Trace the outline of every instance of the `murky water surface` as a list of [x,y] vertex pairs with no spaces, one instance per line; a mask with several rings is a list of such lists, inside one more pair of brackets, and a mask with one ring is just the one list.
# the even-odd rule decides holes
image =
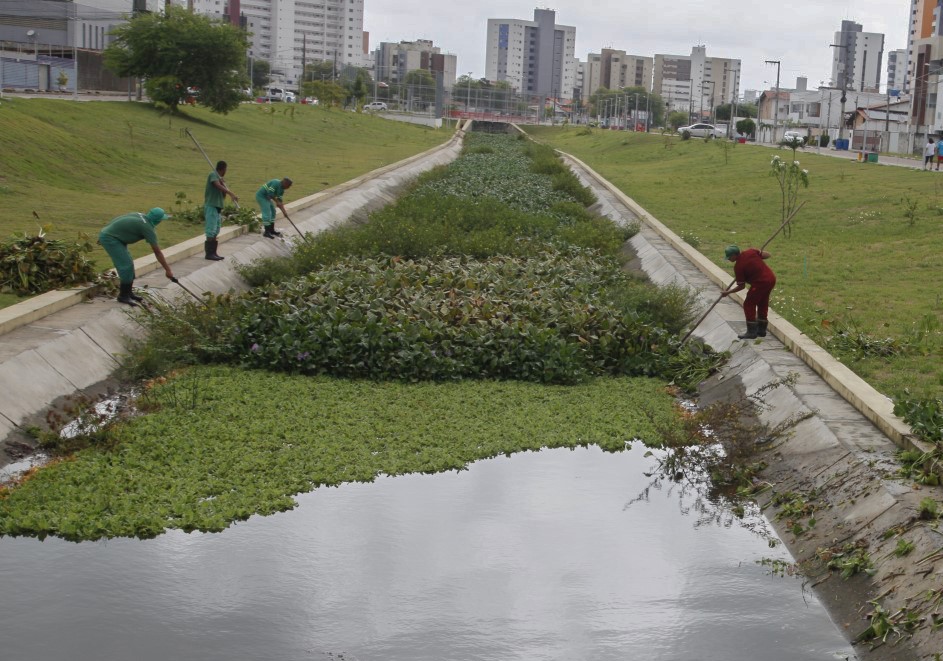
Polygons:
[[54,539],[1,539],[0,551],[0,657],[6,661],[169,659],[231,660],[314,659],[319,661],[568,660],[804,661],[855,658],[815,597],[795,578],[775,576],[757,560],[788,557],[742,526],[703,522],[694,498],[666,489],[650,490],[648,499],[632,503],[651,481],[642,473],[652,462],[640,448],[613,456],[592,448],[521,454],[477,463],[461,474],[388,478],[303,495],[296,510],[239,524],[219,535],[170,533],[153,540],[74,544]]

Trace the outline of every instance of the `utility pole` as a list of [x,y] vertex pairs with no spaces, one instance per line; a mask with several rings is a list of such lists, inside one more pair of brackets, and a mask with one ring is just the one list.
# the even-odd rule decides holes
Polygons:
[[[839,132],[838,139],[844,139],[845,110],[847,81],[848,50],[849,44],[845,43],[839,44],[830,44],[830,47],[843,49],[844,53],[844,59],[839,61],[840,67],[841,85],[842,95],[840,99],[841,105],[839,123]],[[841,41],[846,42],[843,32],[842,34]]]
[[780,77],[781,61],[777,60],[766,60],[765,64],[775,64],[777,67],[777,72],[775,92],[774,119],[773,136],[774,142],[777,141],[778,131],[778,114],[780,99],[779,100],[780,90]]

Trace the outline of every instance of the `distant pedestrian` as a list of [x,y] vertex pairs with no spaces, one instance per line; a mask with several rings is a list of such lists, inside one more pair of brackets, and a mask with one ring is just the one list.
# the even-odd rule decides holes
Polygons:
[[281,179],[274,179],[263,184],[256,194],[256,200],[261,210],[264,229],[263,237],[274,239],[282,234],[275,230],[275,207],[277,206],[287,218],[287,215],[283,203],[284,192],[291,187],[293,182],[290,178],[285,177]]
[[118,302],[134,306],[143,299],[133,293],[133,282],[135,277],[134,264],[127,246],[143,239],[150,245],[156,258],[164,269],[167,278],[173,280],[174,275],[159,247],[156,234],[156,227],[166,216],[164,210],[156,207],[145,213],[129,213],[113,219],[99,234],[99,242],[106,251],[114,264],[119,277],[119,289]]
[[218,237],[221,227],[221,214],[224,204],[225,197],[227,193],[234,202],[238,202],[238,198],[228,187],[223,178],[227,171],[227,164],[224,160],[216,163],[215,170],[209,174],[206,181],[204,197],[205,243],[205,259],[216,261],[225,259],[217,254],[218,244]]
[[939,171],[941,162],[943,162],[943,139],[937,141],[936,146],[936,152],[937,156],[936,163],[936,170]]
[[928,140],[924,148],[924,169],[929,170],[932,165],[932,159],[936,152],[936,147],[932,138],[928,138]]
[[748,283],[750,287],[743,306],[747,327],[746,333],[737,337],[741,339],[753,339],[767,336],[769,299],[776,282],[775,274],[764,262],[772,255],[768,252],[752,248],[742,251],[735,244],[725,248],[725,258],[734,263],[736,287],[723,291],[721,295],[723,297],[744,289]]

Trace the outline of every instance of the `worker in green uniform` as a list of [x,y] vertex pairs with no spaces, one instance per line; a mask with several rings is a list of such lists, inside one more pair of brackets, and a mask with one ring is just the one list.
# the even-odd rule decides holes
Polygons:
[[290,178],[285,177],[281,179],[274,179],[263,184],[256,194],[256,200],[261,210],[264,229],[263,237],[274,239],[282,234],[274,228],[275,218],[275,205],[287,216],[283,203],[284,192],[290,188],[293,182]]
[[129,213],[113,219],[99,234],[99,242],[106,251],[113,262],[119,276],[120,288],[117,300],[123,304],[134,305],[144,299],[134,294],[132,287],[135,276],[133,261],[127,246],[144,239],[150,245],[156,258],[163,268],[168,279],[174,280],[174,275],[159,247],[155,228],[163,219],[167,217],[163,209],[155,207],[146,213]]
[[228,188],[223,178],[227,170],[227,162],[218,160],[214,171],[209,174],[206,181],[204,199],[205,241],[204,245],[205,253],[205,259],[216,261],[225,259],[217,254],[218,244],[217,237],[221,228],[221,212],[224,205],[225,196],[228,194],[233,201],[237,203],[239,198]]

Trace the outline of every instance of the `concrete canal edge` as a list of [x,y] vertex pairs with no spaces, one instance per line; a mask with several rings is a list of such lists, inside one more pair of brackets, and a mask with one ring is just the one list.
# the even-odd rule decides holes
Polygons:
[[[914,486],[896,478],[898,448],[929,450],[929,446],[913,437],[908,426],[893,414],[891,402],[772,310],[769,324],[774,336],[747,343],[735,337],[744,326],[741,302],[724,300],[711,312],[694,334],[714,349],[732,354],[728,363],[700,387],[699,406],[742,400],[744,396],[762,392],[762,407],[755,413],[764,427],[785,431],[772,442],[758,447],[757,457],[770,465],[761,475],[767,486],[758,502],[795,558],[800,571],[851,641],[868,628],[876,603],[900,624],[911,611],[922,620],[914,631],[899,638],[892,632],[884,644],[859,643],[856,648],[862,660],[934,660],[943,646],[932,625],[934,612],[943,613],[943,533],[919,517],[920,502],[928,497],[943,503],[943,488]],[[581,179],[598,194],[598,211],[619,223],[639,222],[641,230],[630,242],[636,256],[635,265],[657,284],[679,284],[696,289],[705,308],[715,301],[720,290],[729,284],[733,275],[716,266],[617,188],[573,156],[561,154]],[[847,553],[861,547],[872,562],[873,576],[861,571],[847,580],[825,565],[836,552]],[[902,558],[895,553],[899,539],[913,544],[913,550]],[[795,514],[797,502],[804,505],[806,516]]]

